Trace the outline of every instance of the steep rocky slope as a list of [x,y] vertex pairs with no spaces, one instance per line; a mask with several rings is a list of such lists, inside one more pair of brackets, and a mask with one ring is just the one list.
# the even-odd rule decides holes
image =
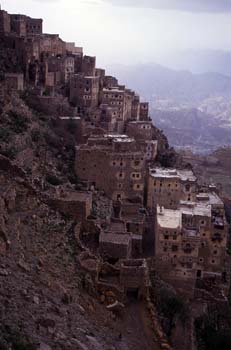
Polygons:
[[53,210],[47,203],[47,196],[56,186],[61,184],[73,189],[80,186],[73,172],[73,140],[71,134],[66,142],[53,117],[37,114],[29,108],[19,96],[15,95],[7,97],[1,107],[0,116],[0,348],[5,350],[12,349],[78,349],[82,350],[95,349],[119,349],[123,350],[138,349],[159,349],[152,330],[148,311],[142,303],[130,307],[117,316],[106,309],[96,292],[90,276],[83,273],[78,262],[78,257],[81,250],[74,234],[74,228],[77,223],[73,219]]

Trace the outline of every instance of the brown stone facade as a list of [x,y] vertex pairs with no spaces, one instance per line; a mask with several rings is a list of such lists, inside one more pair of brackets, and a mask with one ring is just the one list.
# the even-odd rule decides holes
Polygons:
[[138,198],[142,204],[143,201],[145,177],[145,165],[144,156],[141,152],[137,151],[135,141],[123,135],[104,135],[106,136],[89,139],[88,144],[76,147],[76,160],[75,165],[76,173],[79,178],[95,185],[95,187],[105,191],[108,196],[114,200],[130,198]]
[[215,193],[205,193],[196,195],[196,202],[182,201],[179,205],[178,209],[166,209],[162,206],[157,206],[157,212],[155,233],[156,237],[155,247],[156,253],[156,266],[157,270],[163,279],[174,285],[177,290],[188,297],[193,299],[196,286],[196,282],[208,279],[213,283],[219,281],[220,286],[227,294],[229,279],[226,267],[226,256],[227,234],[228,234],[223,203]]
[[80,110],[84,110],[93,108],[98,106],[99,84],[99,77],[93,76],[85,76],[84,73],[73,75],[70,81],[70,98],[71,102],[76,104],[77,108]]
[[18,74],[8,73],[6,74],[5,75],[5,82],[7,89],[11,90],[22,91],[23,91],[24,87],[24,78],[23,74]]
[[163,169],[161,168],[150,168],[149,171],[148,181],[147,200],[147,206],[151,209],[155,208],[157,204],[166,208],[170,208],[174,209],[178,208],[179,203],[181,200],[192,201],[195,197],[197,186],[197,180],[192,171],[190,170]]

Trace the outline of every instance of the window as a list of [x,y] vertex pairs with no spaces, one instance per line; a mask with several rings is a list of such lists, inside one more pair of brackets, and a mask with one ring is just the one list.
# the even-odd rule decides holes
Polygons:
[[178,246],[177,245],[173,245],[172,248],[172,252],[174,252],[178,251]]
[[164,235],[164,239],[167,240],[169,239],[169,236],[168,235]]

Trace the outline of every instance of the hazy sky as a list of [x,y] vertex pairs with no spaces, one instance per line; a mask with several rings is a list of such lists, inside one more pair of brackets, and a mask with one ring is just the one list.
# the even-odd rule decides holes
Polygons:
[[113,63],[131,63],[155,61],[161,54],[171,50],[192,48],[201,49],[218,49],[231,50],[231,0],[107,0],[0,0],[3,9],[11,13],[24,13],[34,17],[40,17],[44,19],[44,31],[52,33],[59,33],[62,38],[67,41],[75,41],[78,46],[83,46],[86,53],[97,56],[98,66]]

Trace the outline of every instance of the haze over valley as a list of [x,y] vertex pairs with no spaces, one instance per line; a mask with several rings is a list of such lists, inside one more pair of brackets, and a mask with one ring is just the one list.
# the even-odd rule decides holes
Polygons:
[[[111,73],[117,75],[120,81],[127,84],[140,93],[142,97],[150,102],[150,114],[155,124],[164,131],[169,139],[171,145],[177,148],[188,147],[196,153],[207,153],[223,146],[231,144],[231,80],[229,66],[224,67],[222,64],[230,55],[230,53],[220,53],[217,57],[221,57],[220,64],[215,54],[214,59],[217,63],[215,67],[220,67],[220,71],[225,70],[227,75],[217,72],[206,72],[206,67],[204,67],[205,71],[200,73],[194,73],[184,70],[176,70],[152,63],[131,66],[119,65],[113,65],[108,68]],[[182,52],[181,61],[187,62]],[[206,58],[212,60],[212,51]],[[197,66],[202,68],[202,64]],[[193,71],[193,65],[190,66]],[[212,69],[211,65],[207,67]],[[206,57],[205,52],[203,57]]]

